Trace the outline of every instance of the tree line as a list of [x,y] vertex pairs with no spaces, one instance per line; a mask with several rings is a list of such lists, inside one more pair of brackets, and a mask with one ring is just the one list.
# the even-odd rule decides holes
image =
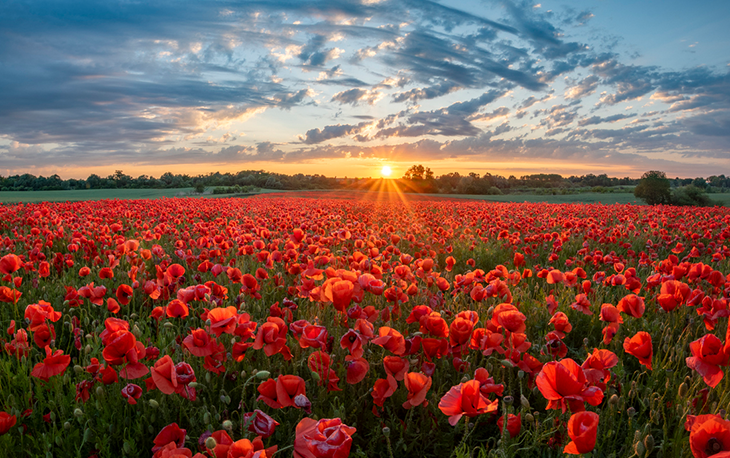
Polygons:
[[[47,177],[28,174],[0,177],[0,191],[33,191],[99,189],[193,188],[200,192],[208,188],[227,189],[248,189],[257,188],[291,190],[334,189],[353,189],[368,188],[378,179],[366,178],[328,177],[317,174],[311,175],[299,174],[289,175],[258,170],[245,170],[234,173],[217,172],[194,176],[183,174],[165,173],[158,178],[146,175],[133,177],[119,170],[105,178],[93,173],[85,179],[63,179],[57,174]],[[428,167],[418,164],[410,167],[400,179],[394,179],[403,191],[448,194],[505,194],[520,193],[559,194],[590,191],[595,192],[628,192],[641,183],[642,179],[610,177],[606,174],[592,174],[564,177],[558,174],[531,174],[518,177],[487,173],[481,174],[473,172],[463,175],[455,171],[437,176]],[[730,178],[723,174],[702,178],[662,178],[662,182],[672,189],[679,189],[676,200],[684,198],[687,193],[692,197],[699,193],[730,191]],[[670,202],[663,190],[660,203]]]

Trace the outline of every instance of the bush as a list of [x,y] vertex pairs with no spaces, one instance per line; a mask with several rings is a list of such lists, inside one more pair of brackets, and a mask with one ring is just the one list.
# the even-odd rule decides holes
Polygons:
[[673,205],[684,206],[709,206],[720,205],[711,199],[704,191],[704,190],[694,185],[687,185],[675,189],[672,193],[671,198],[671,202]]

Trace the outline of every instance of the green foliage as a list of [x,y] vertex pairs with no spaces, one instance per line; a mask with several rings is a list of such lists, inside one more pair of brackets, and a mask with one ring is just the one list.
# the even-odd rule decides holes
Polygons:
[[639,183],[634,190],[634,195],[638,198],[643,199],[648,205],[669,204],[671,200],[670,182],[667,178],[665,173],[660,171],[649,171],[643,174]]
[[671,196],[671,202],[673,205],[684,206],[702,206],[700,207],[708,206],[721,205],[721,203],[713,201],[702,188],[697,187],[694,185],[687,185],[674,189]]

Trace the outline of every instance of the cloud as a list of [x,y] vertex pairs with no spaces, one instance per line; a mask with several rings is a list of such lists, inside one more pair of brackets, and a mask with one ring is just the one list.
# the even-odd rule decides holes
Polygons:
[[383,93],[378,91],[355,88],[340,92],[334,95],[331,100],[338,103],[343,104],[357,105],[361,102],[365,102],[370,105],[373,105],[383,98]]
[[597,116],[593,116],[589,118],[583,119],[578,122],[579,127],[583,127],[589,125],[604,123],[611,123],[626,119],[628,119],[637,116],[633,113],[631,114],[618,114],[610,116],[604,117]]
[[597,76],[593,75],[585,78],[576,84],[569,87],[566,91],[564,95],[565,99],[580,99],[586,96],[590,95],[595,92],[600,80]]
[[314,144],[324,142],[324,141],[345,136],[357,134],[367,127],[373,125],[373,122],[362,122],[356,125],[343,125],[339,124],[335,125],[330,125],[321,130],[318,128],[312,129],[306,132],[305,136],[299,138],[306,144]]

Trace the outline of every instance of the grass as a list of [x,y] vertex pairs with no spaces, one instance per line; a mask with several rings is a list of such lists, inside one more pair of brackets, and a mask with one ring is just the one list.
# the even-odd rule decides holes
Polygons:
[[[192,188],[175,188],[171,189],[112,189],[90,190],[52,191],[12,191],[0,192],[0,203],[26,203],[49,202],[82,201],[112,199],[128,200],[137,199],[153,199],[179,197],[195,197],[210,198],[237,197],[243,195],[229,194],[207,194],[199,195],[194,193]],[[562,195],[515,194],[495,195],[439,194],[419,194],[420,200],[428,200],[427,197],[444,198],[452,198],[501,202],[508,202],[549,203],[554,204],[573,203],[631,204],[644,205],[643,201],[636,198],[633,193],[585,193]],[[313,194],[320,194],[324,197],[330,197],[335,194],[340,198],[344,195],[355,199],[365,194],[373,194],[367,191],[341,190],[313,191],[308,190],[298,191],[289,191],[262,189],[254,194],[285,193],[291,193],[295,196],[300,193],[306,193],[310,198]],[[730,206],[730,193],[717,193],[709,195],[712,200],[720,202],[725,206]],[[388,191],[378,191],[378,193],[391,193]],[[416,194],[405,194],[410,197]]]

